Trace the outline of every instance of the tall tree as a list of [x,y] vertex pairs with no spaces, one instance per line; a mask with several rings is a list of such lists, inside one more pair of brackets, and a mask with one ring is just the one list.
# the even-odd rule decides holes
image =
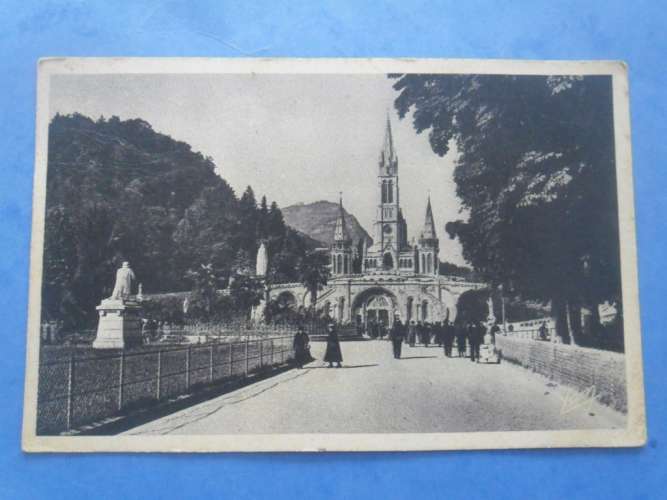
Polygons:
[[309,292],[311,297],[311,307],[314,311],[316,305],[318,292],[327,284],[329,276],[328,261],[328,256],[322,252],[314,251],[310,251],[301,259],[298,266],[298,270],[300,282],[304,285]]
[[247,186],[239,201],[239,224],[241,227],[241,247],[250,254],[254,255],[257,249],[256,245],[258,234],[258,210],[257,203],[252,186]]
[[252,276],[238,275],[233,281],[230,286],[230,292],[236,311],[241,314],[244,318],[249,318],[251,311],[253,307],[259,305],[263,296],[264,288],[261,282]]
[[454,172],[457,192],[470,218],[449,223],[446,228],[449,234],[461,241],[465,258],[493,285],[504,284],[530,297],[551,301],[560,333],[567,337],[567,314],[583,305],[595,315],[598,303],[607,298],[620,299],[619,249],[611,90],[611,79],[605,76],[560,77],[477,75],[392,75],[398,78],[393,87],[400,92],[394,104],[402,118],[412,111],[413,126],[418,133],[428,131],[432,150],[442,157],[454,146],[459,153]]
[[268,207],[267,200],[264,194],[261,199],[260,204],[258,216],[258,226],[257,231],[259,239],[266,239],[268,235]]

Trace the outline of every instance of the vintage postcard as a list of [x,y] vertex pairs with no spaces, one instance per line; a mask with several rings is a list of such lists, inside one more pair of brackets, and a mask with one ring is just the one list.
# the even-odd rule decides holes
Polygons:
[[627,68],[621,62],[576,62],[353,59],[52,59],[39,62],[35,176],[23,448],[33,452],[72,451],[390,451],[504,448],[642,446],[646,439],[633,198]]

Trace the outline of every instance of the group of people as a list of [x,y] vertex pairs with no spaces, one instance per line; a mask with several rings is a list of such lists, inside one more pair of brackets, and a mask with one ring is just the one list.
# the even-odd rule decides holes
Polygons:
[[[495,344],[495,334],[500,330],[496,324],[488,332],[486,327],[480,322],[454,323],[448,321],[432,323],[411,321],[407,326],[397,317],[389,331],[389,338],[392,343],[394,359],[400,359],[404,342],[414,348],[417,341],[427,347],[432,343],[444,348],[444,356],[453,358],[453,349],[456,345],[457,357],[466,357],[469,348],[470,360],[474,362],[479,360],[481,344]],[[324,360],[331,367],[342,367],[343,358],[339,338],[333,323],[328,325],[327,343]],[[310,353],[309,337],[303,327],[299,327],[294,339],[295,360],[299,368],[313,359]]]
[[[293,342],[296,364],[300,369],[305,364],[313,360],[310,351],[310,338],[302,326],[298,326]],[[328,367],[332,368],[335,362],[338,368],[342,367],[342,361],[343,361],[339,338],[333,323],[327,326],[328,335],[327,336],[327,345],[323,361],[328,362]]]
[[[369,320],[365,330],[370,338],[375,339],[382,339],[386,336],[388,332],[387,328],[382,321]],[[363,325],[361,325],[362,330],[363,332]]]
[[447,321],[432,323],[411,321],[406,328],[398,317],[392,326],[390,336],[393,344],[394,358],[400,358],[403,342],[413,347],[418,343],[427,347],[432,343],[444,348],[445,357],[452,357],[454,345],[456,348],[458,357],[466,357],[468,347],[471,361],[478,361],[480,356],[480,348],[482,344],[495,344],[495,334],[499,329],[495,324],[488,333],[486,328],[481,322],[451,323]]

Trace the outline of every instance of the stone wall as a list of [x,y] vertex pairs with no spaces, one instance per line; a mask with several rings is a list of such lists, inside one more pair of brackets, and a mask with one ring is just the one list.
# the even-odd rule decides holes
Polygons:
[[622,412],[627,412],[627,401],[625,367],[625,356],[618,353],[549,342],[509,337],[499,335],[496,339],[497,347],[501,350],[503,361],[514,363],[543,375],[556,382],[576,389],[583,392],[593,390],[598,401]]

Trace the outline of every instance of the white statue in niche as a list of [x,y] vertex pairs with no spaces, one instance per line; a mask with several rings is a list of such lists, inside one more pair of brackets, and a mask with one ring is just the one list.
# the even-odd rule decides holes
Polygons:
[[256,260],[256,276],[266,276],[267,271],[268,267],[268,253],[264,242],[262,242],[258,250]]

